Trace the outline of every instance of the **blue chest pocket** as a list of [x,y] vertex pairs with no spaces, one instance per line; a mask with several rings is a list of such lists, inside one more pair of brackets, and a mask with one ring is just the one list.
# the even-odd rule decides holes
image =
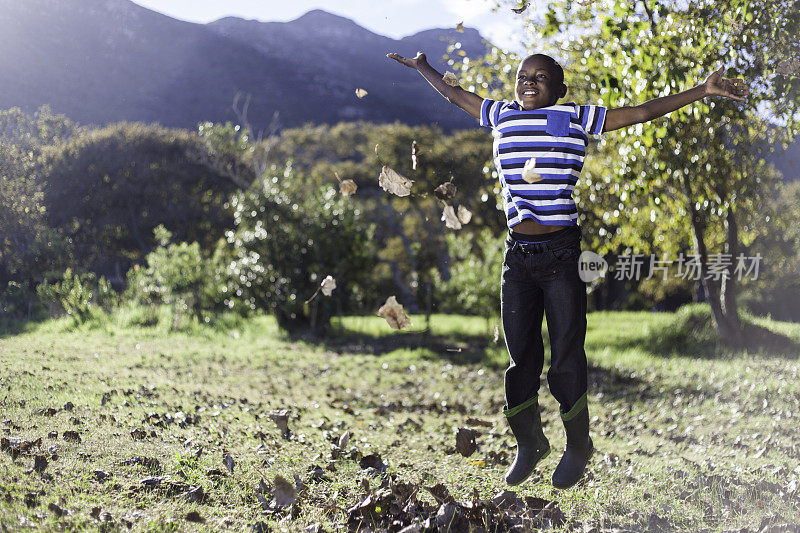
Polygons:
[[569,136],[570,115],[568,112],[558,111],[549,111],[547,115],[546,132],[550,135],[557,137],[565,137]]

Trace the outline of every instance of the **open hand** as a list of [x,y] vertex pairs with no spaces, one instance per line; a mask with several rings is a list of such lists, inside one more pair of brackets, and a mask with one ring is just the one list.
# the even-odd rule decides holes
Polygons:
[[424,53],[420,52],[413,58],[406,58],[396,53],[391,53],[387,54],[387,58],[393,59],[402,64],[408,67],[416,69],[423,64],[427,63],[426,56]]
[[704,83],[705,89],[707,95],[716,95],[725,97],[740,101],[746,101],[746,95],[750,93],[750,89],[748,85],[744,83],[743,78],[723,78],[722,74],[725,68],[724,66],[718,70],[711,74]]

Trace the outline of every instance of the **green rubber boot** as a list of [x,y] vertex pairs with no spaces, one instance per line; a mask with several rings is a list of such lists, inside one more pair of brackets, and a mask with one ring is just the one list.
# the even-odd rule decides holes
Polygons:
[[516,407],[509,409],[505,405],[503,412],[507,419],[513,434],[517,442],[517,451],[515,459],[505,476],[506,482],[510,485],[518,485],[527,479],[535,469],[536,465],[550,453],[549,442],[543,433],[538,402],[538,394]]
[[589,435],[589,420],[586,394],[584,394],[567,413],[562,412],[561,415],[566,434],[566,447],[563,455],[552,476],[552,483],[555,488],[562,489],[570,488],[578,482],[582,477],[589,459],[593,452],[593,443]]

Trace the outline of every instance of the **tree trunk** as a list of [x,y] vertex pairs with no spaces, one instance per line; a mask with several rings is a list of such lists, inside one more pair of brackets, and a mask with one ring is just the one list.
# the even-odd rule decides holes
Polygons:
[[721,287],[721,307],[723,312],[729,320],[731,325],[738,333],[741,341],[742,339],[742,329],[738,314],[737,289],[733,275],[734,267],[739,248],[738,243],[738,229],[732,205],[728,210],[725,220],[726,230],[726,234],[725,253],[730,254],[731,262],[727,269],[727,274],[723,277]]
[[693,202],[690,207],[693,241],[694,249],[700,259],[700,273],[701,281],[711,309],[714,327],[721,340],[730,346],[737,349],[743,347],[743,337],[737,314],[735,321],[727,315],[722,305],[723,297],[714,281],[707,277],[708,267],[708,254],[703,233],[703,225],[700,213],[695,210]]
[[[708,264],[708,253],[704,238],[704,231],[705,225],[701,214],[695,208],[691,186],[685,175],[681,181],[688,205],[691,221],[694,251],[700,257],[700,280],[711,309],[714,328],[722,341],[734,348],[742,348],[744,344],[741,328],[738,318],[738,314],[734,314],[735,319],[726,314],[726,309],[723,305],[723,297],[713,280],[707,278]],[[731,234],[730,220],[726,220],[728,234],[725,240],[738,239],[738,230],[733,220],[733,234]],[[734,313],[735,311],[735,294],[734,296]],[[723,294],[725,291],[725,285],[723,285]],[[733,215],[730,210],[731,220]],[[726,242],[727,247],[730,242]]]

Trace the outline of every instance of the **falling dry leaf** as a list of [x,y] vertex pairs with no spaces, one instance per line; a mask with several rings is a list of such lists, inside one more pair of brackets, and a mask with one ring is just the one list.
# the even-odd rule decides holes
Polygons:
[[351,179],[347,179],[342,181],[341,181],[339,185],[339,189],[340,193],[344,196],[349,196],[355,193],[357,189],[356,183]]
[[455,448],[462,456],[467,457],[471,456],[477,449],[477,445],[475,440],[477,435],[476,431],[468,428],[461,428],[457,430],[456,439],[456,443]]
[[512,8],[512,12],[513,11],[518,14],[519,14],[523,13],[528,6],[529,5],[528,2],[523,2],[519,8]]
[[457,214],[458,218],[461,224],[466,224],[470,221],[472,216],[472,212],[468,209],[462,205],[458,206]]
[[379,185],[386,191],[401,197],[409,196],[414,181],[404,177],[389,167],[384,165],[379,177]]
[[459,230],[463,227],[457,216],[454,209],[451,205],[445,205],[441,219],[441,220],[445,221],[446,227],[456,230]]
[[434,194],[436,198],[443,201],[447,201],[453,198],[457,191],[457,187],[451,182],[447,182],[442,184],[441,184],[434,189]]
[[776,68],[776,73],[786,76],[796,76],[800,75],[800,60],[793,58],[787,58],[779,62]]
[[385,319],[391,328],[399,330],[412,324],[407,316],[402,305],[398,303],[395,296],[389,296],[383,306],[378,310],[377,315]]
[[349,431],[346,431],[339,437],[338,442],[338,446],[341,450],[342,449],[346,448],[347,444],[348,444],[350,439],[350,435]]
[[542,180],[541,175],[535,171],[536,162],[535,158],[530,158],[525,164],[522,173],[522,179],[528,183],[534,183]]
[[412,141],[412,169],[416,171],[418,160],[417,158],[419,153],[418,146],[416,141]]
[[274,499],[277,506],[284,507],[292,505],[297,498],[297,493],[294,485],[280,475],[276,475],[273,482],[274,489]]
[[454,87],[458,86],[459,84],[457,77],[451,72],[450,71],[446,71],[446,72],[443,76],[443,81],[447,84]]
[[361,88],[357,88],[355,91],[356,96],[360,99],[368,95],[368,92],[365,90]]
[[277,427],[280,429],[283,439],[288,440],[291,434],[290,429],[289,431],[288,423],[290,411],[285,409],[283,410],[273,411],[269,413],[270,418],[275,422]]
[[459,32],[463,33],[464,31],[463,21],[457,24],[456,29]]
[[326,296],[331,296],[333,290],[337,287],[335,279],[332,276],[328,275],[323,280],[320,285],[322,293]]

